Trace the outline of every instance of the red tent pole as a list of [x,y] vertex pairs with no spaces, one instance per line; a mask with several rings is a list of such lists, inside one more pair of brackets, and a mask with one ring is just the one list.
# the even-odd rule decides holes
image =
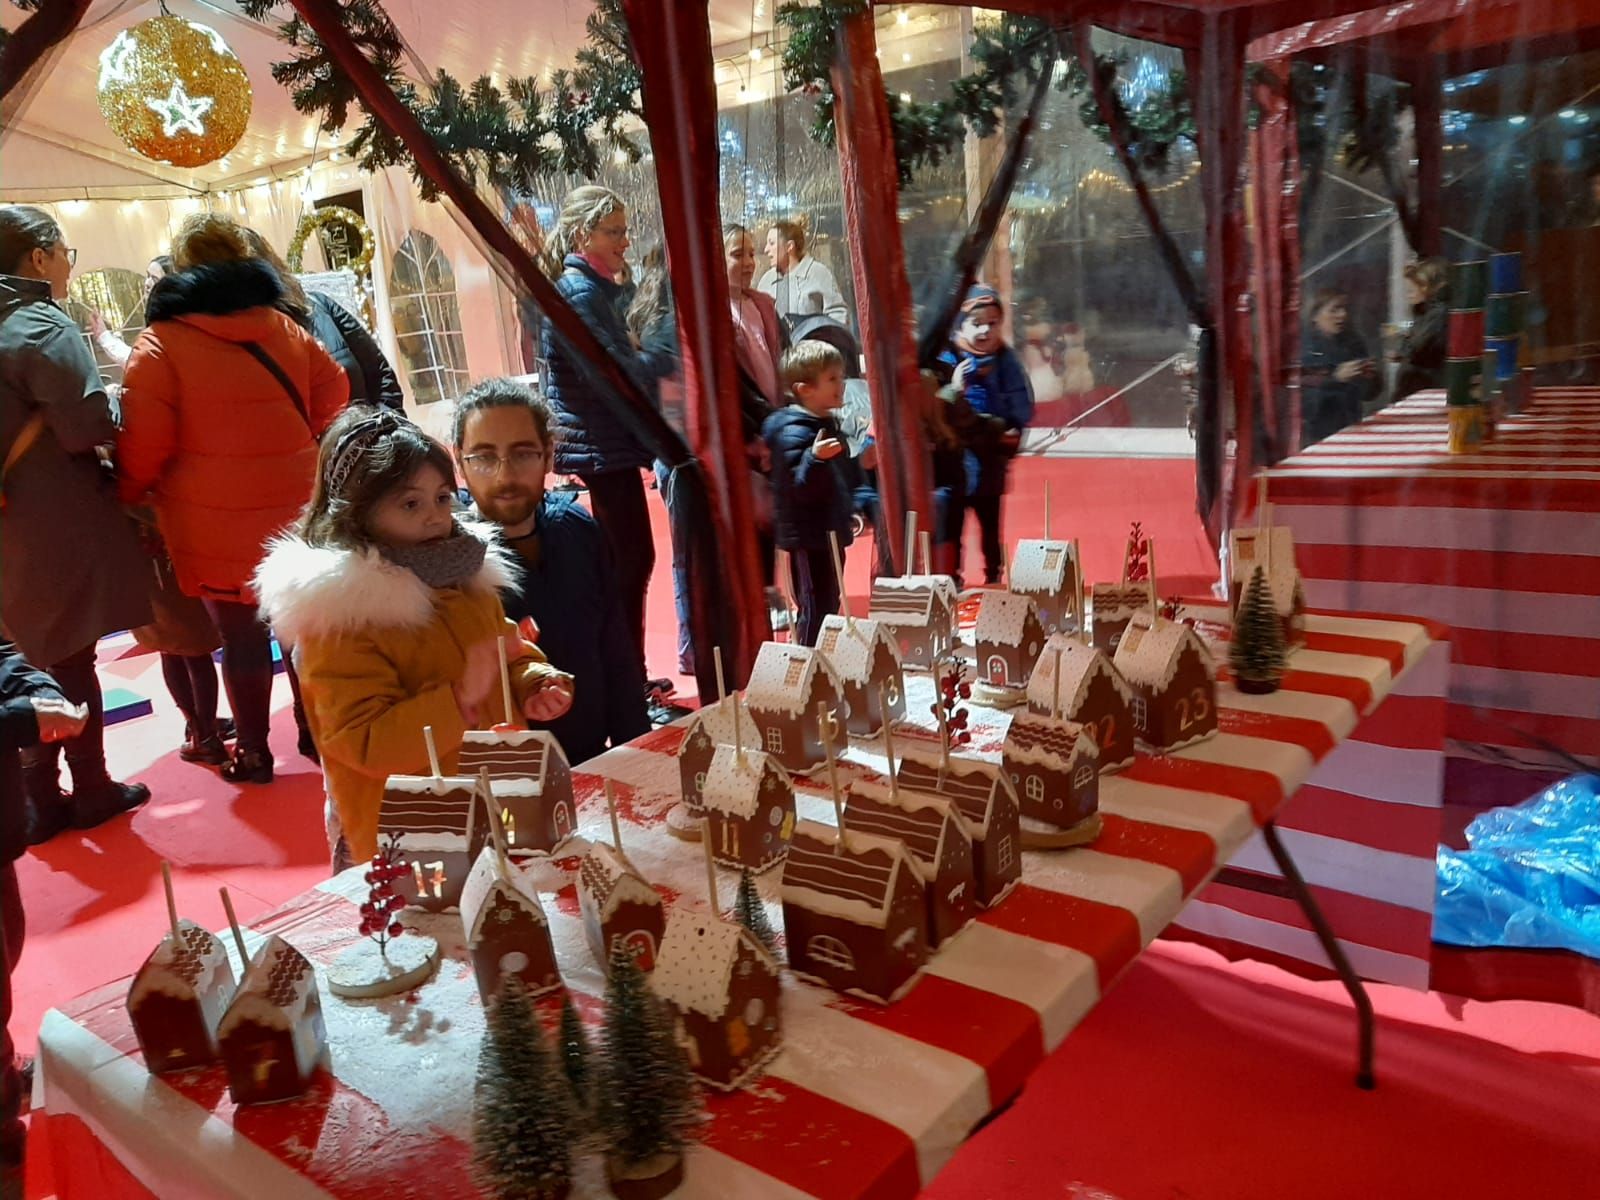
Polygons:
[[1289,402],[1289,387],[1298,341],[1299,281],[1300,252],[1299,239],[1300,180],[1293,93],[1289,85],[1290,59],[1282,59],[1263,64],[1273,80],[1254,89],[1261,116],[1251,136],[1253,223],[1251,229],[1258,375],[1268,465],[1289,455],[1298,444],[1298,411]]
[[1441,64],[1438,55],[1423,51],[1411,76],[1417,166],[1416,249],[1420,257],[1437,256],[1443,254],[1442,211],[1442,158],[1443,144],[1442,111],[1443,105]]
[[[721,574],[726,587],[737,599],[739,645],[722,647],[731,687],[747,678],[760,645],[770,633],[757,618],[766,613],[741,421],[728,286],[719,220],[717,110],[707,5],[679,4],[669,0],[626,0],[622,3],[643,77],[642,100],[655,160],[666,248],[671,268],[692,448],[706,466],[722,555]],[[696,665],[710,665],[710,648],[697,647]]]
[[[906,512],[916,511],[919,529],[932,530],[929,455],[922,428],[924,395],[917,365],[911,296],[898,217],[898,180],[893,136],[878,59],[871,11],[845,22],[838,32],[841,52],[834,73],[837,130],[847,234],[878,447],[878,474],[882,524],[893,546],[897,538],[903,543]],[[902,572],[914,559],[914,547],[903,545],[893,564]]]

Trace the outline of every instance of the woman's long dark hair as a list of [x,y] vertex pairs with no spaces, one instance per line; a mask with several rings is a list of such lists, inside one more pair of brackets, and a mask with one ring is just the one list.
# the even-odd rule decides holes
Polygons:
[[48,250],[63,239],[61,227],[46,211],[30,205],[15,204],[0,206],[0,273],[15,274],[17,269],[34,249]]
[[454,481],[454,468],[448,451],[406,418],[390,410],[361,405],[346,410],[326,432],[321,443],[318,474],[311,500],[300,519],[298,531],[309,544],[359,549],[372,545],[369,520],[373,509],[384,496],[403,485],[426,464],[436,467],[446,481]]

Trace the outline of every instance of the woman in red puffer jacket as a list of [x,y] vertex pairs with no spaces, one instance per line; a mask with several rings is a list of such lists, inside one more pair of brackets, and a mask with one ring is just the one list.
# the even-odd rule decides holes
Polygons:
[[268,746],[272,664],[270,636],[259,618],[250,580],[268,540],[292,524],[310,497],[318,456],[317,440],[348,401],[346,374],[310,334],[274,306],[283,302],[284,285],[272,266],[252,256],[241,227],[223,215],[205,214],[186,220],[172,247],[177,272],[156,284],[147,303],[148,326],[136,343],[124,372],[123,432],[117,446],[123,501],[152,503],[182,591],[205,601],[223,640],[223,674],[239,737],[223,777],[239,782],[271,782],[274,764]]

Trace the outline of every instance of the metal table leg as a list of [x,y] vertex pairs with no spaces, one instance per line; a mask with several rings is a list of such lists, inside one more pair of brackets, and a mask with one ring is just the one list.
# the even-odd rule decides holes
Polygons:
[[1359,1036],[1357,1086],[1370,1091],[1375,1087],[1374,1062],[1374,1042],[1375,1022],[1373,1006],[1362,980],[1354,970],[1320,907],[1279,836],[1275,822],[1270,820],[1262,826],[1263,837],[1292,895],[1308,919],[1320,943],[1334,967],[1356,1010]]

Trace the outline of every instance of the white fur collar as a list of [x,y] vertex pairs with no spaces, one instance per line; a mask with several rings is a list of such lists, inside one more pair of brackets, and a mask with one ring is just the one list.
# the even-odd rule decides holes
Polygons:
[[[385,560],[375,548],[352,549],[311,545],[297,535],[285,534],[273,540],[255,575],[254,586],[263,617],[285,641],[293,643],[307,636],[335,636],[367,628],[421,629],[432,621],[436,592],[408,569]],[[501,545],[487,525],[461,519],[463,529],[487,543],[486,559],[469,589],[496,593],[516,585],[520,574],[511,552]]]

